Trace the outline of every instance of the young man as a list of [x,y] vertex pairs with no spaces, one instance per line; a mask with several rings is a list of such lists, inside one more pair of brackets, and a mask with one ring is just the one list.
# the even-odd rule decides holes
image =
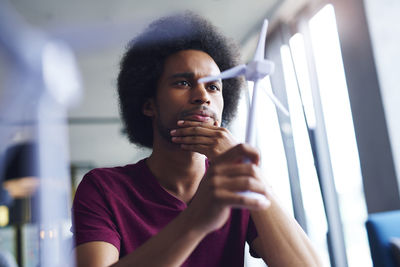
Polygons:
[[[206,21],[190,12],[157,20],[130,44],[121,64],[121,69],[118,79],[118,89],[122,116],[131,142],[153,148],[151,157],[123,167],[95,169],[87,174],[79,186],[74,202],[74,231],[78,266],[188,266],[243,266],[245,241],[250,244],[252,254],[263,258],[269,266],[319,266],[319,261],[307,237],[295,221],[283,211],[273,193],[264,184],[258,168],[259,154],[253,147],[236,143],[230,132],[221,125],[226,125],[234,115],[240,92],[241,80],[235,79],[206,83],[197,83],[198,78],[216,74],[237,64],[237,54],[235,48]],[[267,201],[254,200],[237,193],[243,191],[257,192],[267,197]]]

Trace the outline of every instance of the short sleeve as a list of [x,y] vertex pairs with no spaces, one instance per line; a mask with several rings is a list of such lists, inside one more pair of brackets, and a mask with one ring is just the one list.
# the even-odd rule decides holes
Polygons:
[[73,225],[72,229],[75,241],[75,246],[88,242],[95,241],[103,241],[112,244],[120,251],[120,247],[121,237],[117,230],[116,223],[112,220],[113,214],[110,208],[109,201],[107,201],[107,195],[101,183],[101,178],[93,171],[92,171],[85,175],[78,187],[75,196],[72,209],[73,217]]
[[255,257],[256,258],[261,258],[251,246],[251,245],[254,240],[258,235],[258,232],[250,215],[248,226],[246,240],[249,245],[250,249],[249,251],[251,256]]
[[391,252],[395,261],[397,265],[395,266],[400,266],[400,238],[391,238],[390,243]]

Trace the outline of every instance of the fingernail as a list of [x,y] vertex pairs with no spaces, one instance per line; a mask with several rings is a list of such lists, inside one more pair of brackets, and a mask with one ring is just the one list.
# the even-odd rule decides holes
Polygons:
[[269,207],[271,203],[268,199],[261,200],[260,198],[259,203],[260,205],[264,207]]
[[179,125],[185,124],[184,123],[184,121],[182,120],[180,120],[176,123]]
[[171,130],[170,133],[172,135],[174,135],[176,132],[176,130]]

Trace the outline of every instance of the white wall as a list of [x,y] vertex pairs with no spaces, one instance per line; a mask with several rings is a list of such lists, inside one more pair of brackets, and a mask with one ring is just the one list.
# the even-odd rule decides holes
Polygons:
[[364,0],[368,23],[372,41],[374,55],[377,67],[378,77],[380,85],[386,118],[396,170],[400,188],[400,96],[400,25],[399,21],[400,9],[400,0]]

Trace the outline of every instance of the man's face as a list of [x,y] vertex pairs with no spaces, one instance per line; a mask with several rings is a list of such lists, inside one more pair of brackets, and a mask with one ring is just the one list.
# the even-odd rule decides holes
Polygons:
[[219,126],[221,121],[223,107],[222,82],[218,81],[207,83],[198,83],[197,80],[202,77],[219,74],[220,70],[215,62],[207,53],[196,50],[183,50],[168,57],[165,63],[163,72],[159,80],[155,99],[154,103],[155,107],[154,117],[158,133],[163,137],[170,141],[170,130],[177,128],[177,120],[197,121],[212,125]]

